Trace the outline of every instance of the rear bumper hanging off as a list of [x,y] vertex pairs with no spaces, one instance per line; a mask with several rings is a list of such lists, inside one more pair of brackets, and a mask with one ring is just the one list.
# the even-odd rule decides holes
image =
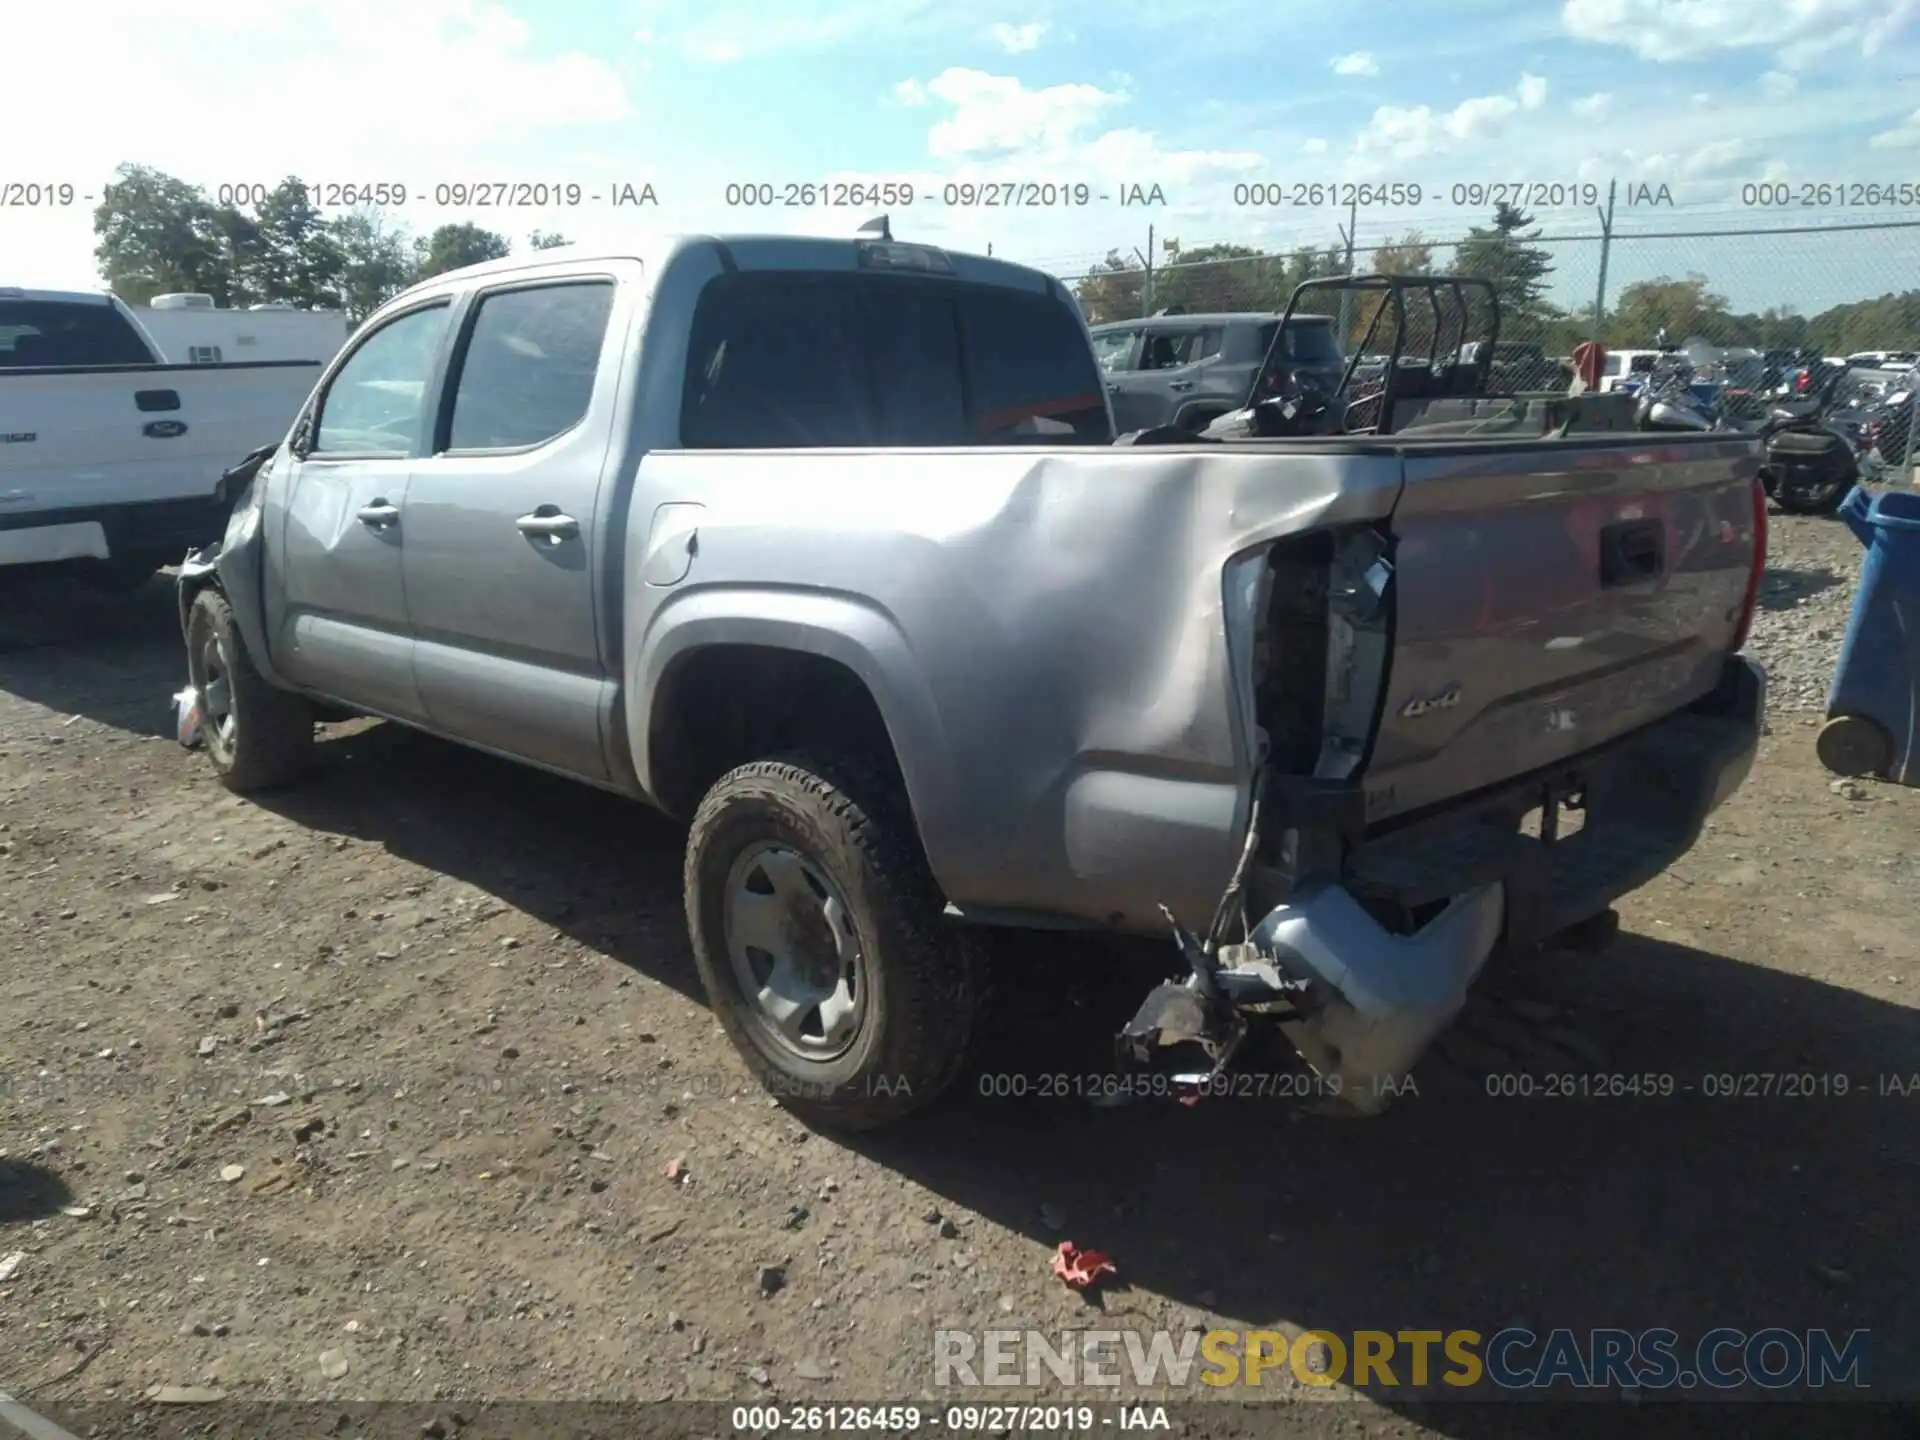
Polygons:
[[[1384,1107],[1400,1080],[1463,1006],[1470,985],[1500,940],[1505,911],[1503,887],[1495,882],[1460,898],[1410,935],[1387,932],[1340,884],[1312,884],[1264,917],[1245,944],[1221,947],[1214,965],[1202,960],[1189,979],[1155,989],[1122,1036],[1123,1056],[1134,1065],[1151,1066],[1155,1050],[1198,1044],[1211,1064],[1174,1077],[1179,1083],[1202,1084],[1229,1064],[1244,1034],[1241,1006],[1281,1006],[1280,1029],[1346,1107],[1370,1114]],[[1191,936],[1181,942],[1193,961]]]
[[[1401,1090],[1405,1075],[1463,1006],[1470,986],[1496,949],[1530,947],[1606,912],[1616,899],[1652,879],[1692,847],[1707,817],[1735,792],[1751,768],[1763,727],[1766,681],[1759,665],[1731,656],[1719,688],[1695,706],[1547,774],[1513,782],[1357,847],[1334,876],[1302,877],[1239,945],[1206,945],[1176,922],[1173,931],[1191,973],[1156,988],[1118,1038],[1123,1065],[1172,1070],[1175,1083],[1202,1085],[1228,1068],[1247,1031],[1247,1014],[1268,1015],[1345,1109],[1374,1114]],[[1541,797],[1578,794],[1586,822],[1578,833],[1546,843],[1520,834],[1518,822]],[[1375,915],[1389,912],[1430,917],[1404,934],[1383,924]]]

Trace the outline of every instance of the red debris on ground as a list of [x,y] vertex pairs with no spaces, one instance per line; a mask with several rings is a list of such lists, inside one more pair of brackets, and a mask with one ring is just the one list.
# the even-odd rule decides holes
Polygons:
[[1083,1289],[1093,1285],[1104,1275],[1118,1273],[1108,1254],[1092,1250],[1080,1250],[1071,1240],[1060,1243],[1051,1263],[1052,1272],[1071,1287]]

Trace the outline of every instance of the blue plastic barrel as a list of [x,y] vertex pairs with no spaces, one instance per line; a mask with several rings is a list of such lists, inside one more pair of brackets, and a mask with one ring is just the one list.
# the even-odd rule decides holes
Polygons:
[[1853,606],[1828,702],[1828,721],[1819,734],[1816,748],[1823,764],[1840,775],[1871,775],[1920,787],[1920,651],[1920,493],[1892,489],[1876,495],[1856,485],[1837,512],[1866,548]]

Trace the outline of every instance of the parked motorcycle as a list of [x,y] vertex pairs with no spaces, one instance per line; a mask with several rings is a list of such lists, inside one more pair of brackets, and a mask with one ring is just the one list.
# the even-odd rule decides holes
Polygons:
[[[1853,440],[1828,421],[1843,372],[1836,372],[1806,397],[1774,406],[1758,427],[1766,450],[1761,475],[1769,499],[1790,514],[1832,514],[1860,478],[1860,469]],[[1642,390],[1638,416],[1639,429],[1654,431],[1701,431],[1724,430],[1753,433],[1751,425],[1732,420],[1701,396],[1694,376],[1716,364],[1717,350],[1704,342],[1691,341],[1676,354],[1663,360]]]
[[1861,438],[1880,464],[1896,468],[1908,455],[1911,440],[1914,403],[1914,383],[1908,380],[1878,397],[1867,409],[1860,428]]

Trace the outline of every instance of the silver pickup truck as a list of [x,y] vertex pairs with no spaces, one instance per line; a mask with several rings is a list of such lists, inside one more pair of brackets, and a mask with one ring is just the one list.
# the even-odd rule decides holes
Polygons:
[[1761,724],[1764,676],[1741,656],[1765,553],[1757,446],[1740,436],[1344,437],[1238,443],[1117,444],[1084,319],[1061,283],[1030,268],[882,239],[685,236],[602,254],[560,249],[444,274],[393,299],[335,357],[285,442],[240,496],[222,545],[189,558],[178,591],[189,666],[181,729],[236,792],[294,781],[315,762],[317,717],[380,716],[645,801],[690,823],[683,875],[692,947],[718,1019],[766,1088],[818,1124],[875,1127],[928,1102],[963,1069],[981,1009],[983,924],[1176,933],[1190,974],[1153,993],[1120,1048],[1221,1067],[1253,1017],[1270,1016],[1363,1110],[1447,1022],[1488,955],[1588,924],[1679,856],[1749,770]]

